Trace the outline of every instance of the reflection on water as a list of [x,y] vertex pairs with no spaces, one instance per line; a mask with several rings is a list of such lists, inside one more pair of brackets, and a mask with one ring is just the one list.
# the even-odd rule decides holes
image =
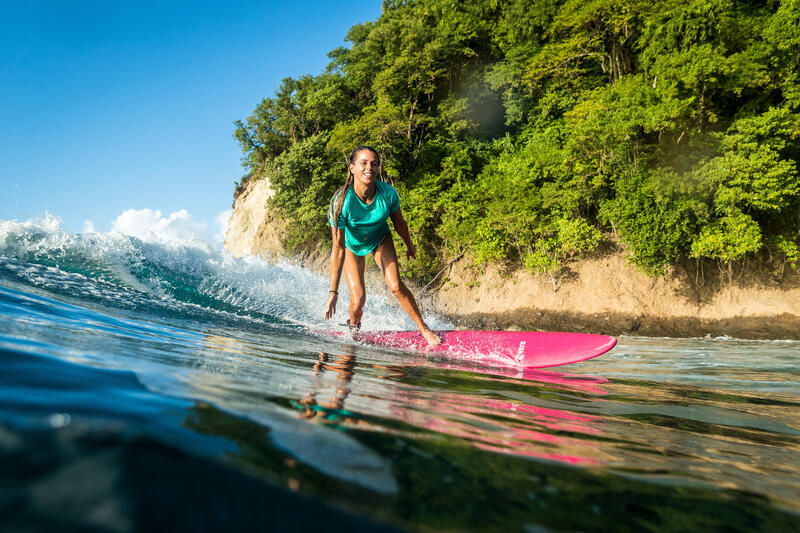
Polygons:
[[351,390],[350,385],[356,360],[354,355],[342,355],[334,356],[332,361],[330,356],[323,352],[319,352],[319,359],[313,366],[313,377],[318,378],[325,372],[334,372],[337,377],[333,397],[326,401],[319,402],[317,398],[321,384],[318,380],[314,389],[306,394],[297,402],[292,405],[301,411],[300,417],[306,419],[320,417],[328,421],[344,423],[356,423],[344,408],[344,402]]
[[[406,370],[414,371],[415,367],[406,368],[400,365],[372,365],[376,378],[394,381],[379,398],[383,401],[363,402],[358,412],[345,408],[345,402],[351,392],[356,362],[352,347],[347,347],[351,353],[334,355],[320,352],[312,367],[313,384],[310,390],[289,404],[299,411],[299,418],[334,425],[339,428],[354,429],[367,424],[369,429],[405,436],[431,432],[457,439],[465,444],[484,450],[541,458],[571,464],[597,464],[603,454],[593,442],[601,433],[598,417],[529,404],[523,399],[488,397],[481,395],[440,391],[433,394],[426,389],[399,384],[416,381]],[[603,395],[604,391],[599,387],[605,380],[588,376],[576,376],[551,371],[526,373],[528,380],[555,391]],[[485,382],[511,383],[506,379],[492,379],[487,369],[481,369]],[[380,420],[383,427],[375,426],[374,420]]]
[[[798,508],[798,490],[797,403],[767,395],[740,395],[683,384],[607,378],[580,372],[538,372],[521,379],[453,363],[438,365],[409,356],[366,351],[362,347],[344,345],[335,353],[321,351],[304,355],[306,380],[287,397],[273,395],[268,402],[292,410],[296,420],[347,434],[382,457],[391,459],[391,471],[398,490],[387,500],[338,476],[328,480],[288,448],[278,465],[274,460],[268,472],[280,472],[288,488],[318,495],[322,487],[334,488],[347,505],[360,504],[363,511],[404,526],[485,530],[545,526],[557,529],[630,530],[652,529],[741,528],[783,530],[797,525],[796,516],[780,510]],[[275,446],[264,437],[249,449],[267,450]],[[236,461],[264,463],[247,452]],[[271,375],[266,390],[282,378]]]
[[[84,440],[100,431],[124,434],[106,441],[114,449],[139,450],[153,446],[124,438],[126,430],[206,462],[252,476],[272,487],[360,515],[411,529],[485,530],[684,530],[688,529],[791,530],[800,526],[800,402],[798,398],[798,343],[745,342],[728,339],[623,339],[615,350],[595,360],[554,370],[518,372],[316,338],[293,329],[170,320],[165,324],[128,312],[69,307],[49,299],[15,294],[1,301],[6,320],[0,323],[0,466],[18,468],[0,487],[7,494],[28,494],[42,475],[25,451],[36,449],[30,427],[48,433],[48,467],[60,472],[66,456],[77,463],[102,447]],[[96,467],[101,474],[126,468],[110,459]],[[60,489],[75,482],[52,475]]]
[[402,397],[398,399],[405,406],[397,410],[398,417],[409,424],[461,439],[468,444],[484,450],[541,458],[571,464],[596,464],[601,452],[591,439],[601,433],[599,427],[592,424],[599,420],[595,417],[579,415],[558,409],[540,408],[525,403],[473,398],[456,394],[443,393],[435,399],[415,397]]
[[[293,409],[297,418],[359,436],[361,442],[392,436],[407,444],[419,463],[436,472],[440,452],[424,448],[441,446],[490,454],[484,457],[498,459],[497,453],[519,459],[530,458],[551,464],[586,468],[595,475],[663,487],[728,490],[727,499],[744,502],[757,493],[781,508],[800,509],[800,430],[800,404],[779,393],[754,391],[740,393],[724,388],[698,386],[694,375],[695,365],[683,358],[679,378],[669,381],[635,379],[650,376],[649,360],[635,352],[652,340],[626,339],[617,358],[613,352],[599,361],[564,368],[575,372],[538,371],[522,373],[449,361],[439,362],[351,345],[340,345],[341,352],[318,352],[306,356],[306,381],[289,397],[272,397],[270,402]],[[631,359],[646,361],[630,373]],[[628,366],[628,376],[619,376],[619,369]],[[506,477],[493,469],[492,478]],[[735,372],[729,363],[727,375]]]

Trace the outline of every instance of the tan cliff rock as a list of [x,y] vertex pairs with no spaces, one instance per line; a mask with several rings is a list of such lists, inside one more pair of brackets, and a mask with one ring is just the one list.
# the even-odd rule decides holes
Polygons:
[[[611,245],[593,257],[572,263],[555,288],[550,279],[523,271],[505,272],[497,264],[478,269],[467,257],[455,262],[440,276],[434,289],[419,294],[424,308],[447,316],[460,327],[584,331],[601,333],[667,336],[729,336],[745,338],[800,338],[800,274],[789,269],[779,277],[766,266],[753,266],[729,279],[715,265],[676,267],[662,277],[652,279],[631,265],[620,247]],[[266,204],[272,193],[267,178],[247,182],[236,200],[224,245],[235,256],[251,254],[274,260],[287,255],[280,239],[285,235],[286,224],[267,210]],[[327,270],[327,253],[321,248],[293,258],[318,272]],[[373,263],[370,267],[375,278],[380,275]]]
[[254,255],[266,258],[275,258],[280,256],[285,252],[281,242],[285,226],[279,219],[271,214],[267,208],[267,202],[274,194],[268,179],[250,179],[244,185],[241,192],[235,200],[233,212],[229,221],[223,246],[234,256]]
[[780,282],[768,270],[755,268],[730,282],[712,265],[705,265],[705,273],[676,267],[662,277],[652,279],[631,265],[622,251],[617,250],[571,264],[567,276],[555,292],[549,279],[522,271],[506,274],[497,265],[490,265],[482,272],[464,261],[454,264],[447,280],[433,296],[434,306],[448,316],[457,316],[464,326],[487,328],[559,330],[659,336],[728,336],[744,338],[767,338],[800,339],[800,276],[795,272],[787,273]]

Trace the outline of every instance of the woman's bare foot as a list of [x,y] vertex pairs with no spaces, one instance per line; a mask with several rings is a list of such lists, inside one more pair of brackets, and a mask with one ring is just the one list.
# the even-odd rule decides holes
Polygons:
[[420,332],[428,343],[429,347],[433,347],[437,346],[441,344],[442,340],[438,335],[429,329],[421,329]]

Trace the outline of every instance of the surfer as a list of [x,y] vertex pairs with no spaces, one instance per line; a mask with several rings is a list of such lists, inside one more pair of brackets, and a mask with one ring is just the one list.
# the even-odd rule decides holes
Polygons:
[[359,146],[350,153],[348,179],[331,199],[329,213],[333,244],[330,261],[330,275],[331,283],[324,315],[326,320],[335,315],[339,283],[343,269],[350,294],[349,318],[348,323],[352,328],[359,328],[366,298],[365,283],[365,256],[372,253],[376,263],[383,272],[387,286],[416,325],[430,346],[435,346],[441,343],[440,337],[430,330],[423,320],[413,295],[400,278],[396,250],[386,219],[390,218],[397,233],[405,244],[408,258],[413,259],[415,255],[415,248],[410,238],[407,225],[401,213],[398,194],[392,185],[378,179],[379,168],[378,155],[374,148],[367,146]]

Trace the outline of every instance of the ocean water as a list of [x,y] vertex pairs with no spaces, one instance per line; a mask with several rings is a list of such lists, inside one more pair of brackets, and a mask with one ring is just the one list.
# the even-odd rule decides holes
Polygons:
[[[683,339],[622,337],[613,351],[587,362],[545,370],[524,372],[371,347],[314,333],[328,325],[320,318],[328,282],[324,277],[290,264],[235,258],[204,243],[141,239],[115,234],[69,235],[52,218],[36,223],[0,222],[0,529],[11,531],[271,530],[282,531],[401,530],[424,531],[800,531],[800,343],[793,341],[749,341],[726,338]],[[413,326],[379,286],[369,292],[364,328],[403,329]],[[448,328],[447,320],[428,314],[434,327]]]

